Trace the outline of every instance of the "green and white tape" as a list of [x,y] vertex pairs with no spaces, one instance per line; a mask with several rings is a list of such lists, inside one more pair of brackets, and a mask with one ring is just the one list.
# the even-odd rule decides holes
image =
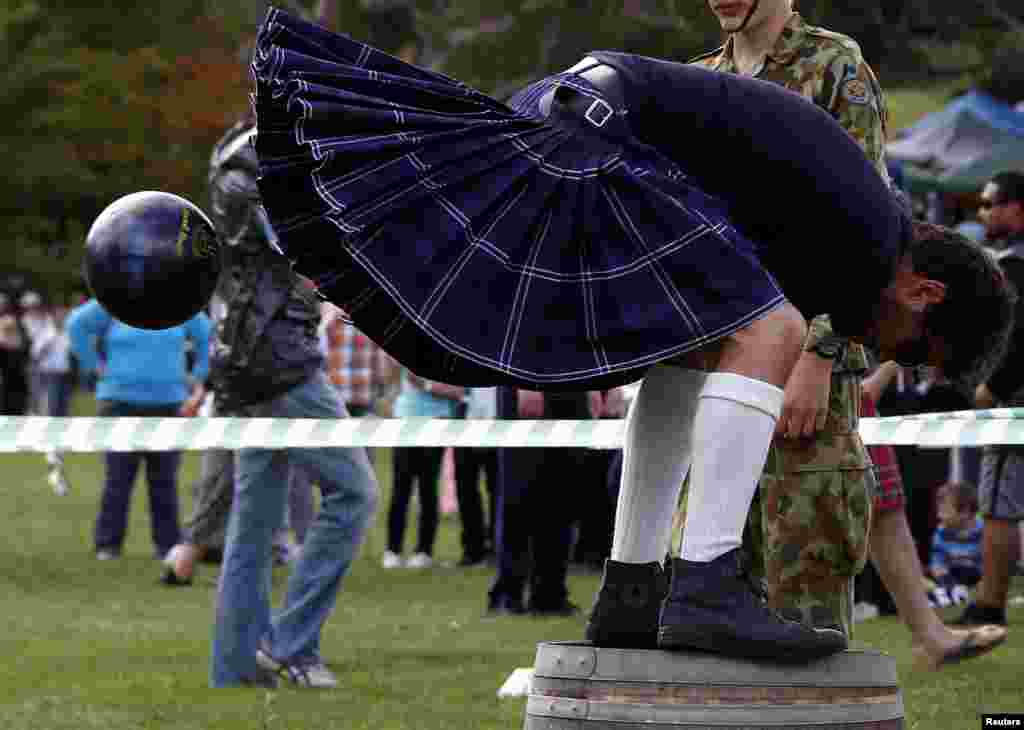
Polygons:
[[[0,417],[0,452],[43,452],[57,450],[71,452],[196,450],[245,448],[445,446],[504,447],[561,447],[620,448],[624,432],[624,420],[464,420],[413,418],[393,419],[371,418],[329,420],[323,419],[168,418],[84,418]],[[914,445],[934,448],[994,445],[1024,445],[1024,409],[995,409],[900,417],[861,419],[860,432],[866,444]]]

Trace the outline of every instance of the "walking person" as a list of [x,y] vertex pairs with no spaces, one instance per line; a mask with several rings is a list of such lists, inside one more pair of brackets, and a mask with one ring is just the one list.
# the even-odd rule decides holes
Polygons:
[[[261,28],[254,63],[257,114],[271,125],[257,137],[263,200],[290,259],[366,333],[421,377],[468,386],[501,384],[526,390],[600,390],[644,378],[640,399],[666,401],[678,407],[659,425],[678,435],[658,459],[694,461],[682,560],[674,560],[670,591],[660,611],[644,615],[643,632],[665,649],[704,649],[727,655],[802,662],[845,649],[844,632],[780,619],[743,580],[738,560],[743,525],[783,404],[783,388],[803,348],[807,318],[828,312],[835,331],[874,348],[882,358],[941,367],[953,378],[983,377],[1003,352],[1013,294],[995,263],[980,247],[941,227],[916,223],[854,141],[826,112],[771,84],[638,56],[596,50],[566,72],[538,81],[505,103],[272,9]],[[807,267],[807,253],[793,243],[826,235],[848,263],[847,276],[828,281]],[[639,510],[629,529],[655,529],[667,510]],[[356,113],[369,130],[337,144],[339,130]],[[672,360],[690,371],[695,389],[684,388],[670,376]],[[743,176],[726,163],[744,160]],[[412,240],[418,265],[408,265]]]
[[[128,326],[116,320],[93,298],[69,312],[67,330],[73,352],[83,372],[95,372],[98,376],[96,394],[99,415],[109,417],[176,417],[190,414],[190,403],[202,399],[202,385],[208,371],[210,323],[206,314],[199,313],[183,325],[160,330],[147,330]],[[104,485],[94,533],[95,556],[99,560],[114,560],[122,554],[132,493],[138,468],[145,462],[153,543],[156,557],[163,560],[180,538],[177,480],[181,453],[177,451],[109,451],[104,454],[105,468]],[[191,340],[195,355],[192,371],[186,369],[186,340]]]
[[[335,687],[339,681],[319,656],[320,633],[334,606],[341,583],[357,553],[377,500],[376,482],[364,450],[339,448],[277,450],[244,448],[234,454],[234,483],[217,594],[210,674],[211,686],[276,685],[278,676],[304,687]],[[211,158],[211,216],[224,246],[226,286],[222,293],[226,309],[215,335],[212,377],[217,412],[265,418],[347,418],[347,413],[324,371],[317,330],[320,313],[316,296],[276,249],[260,203],[256,182],[259,170],[252,144],[255,126],[250,118],[237,124],[222,137]],[[306,536],[299,559],[293,563],[283,607],[271,616],[270,581],[274,538],[284,523],[290,467],[295,463],[315,474],[321,493],[320,509]]]

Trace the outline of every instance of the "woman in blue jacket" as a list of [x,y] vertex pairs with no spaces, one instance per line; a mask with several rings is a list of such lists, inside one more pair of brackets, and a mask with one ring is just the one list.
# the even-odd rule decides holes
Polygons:
[[[99,415],[117,417],[163,417],[193,415],[203,395],[203,383],[207,375],[211,325],[208,316],[200,313],[182,325],[162,330],[148,330],[131,327],[115,319],[93,298],[70,312],[67,326],[72,348],[83,373],[94,372],[98,375],[96,390]],[[176,483],[181,451],[124,452],[111,450],[105,454],[105,482],[94,536],[97,559],[108,560],[120,557],[126,532],[132,490],[140,462],[145,458],[149,497],[152,536],[157,557],[162,558],[179,540],[179,507]],[[185,354],[188,342],[192,344],[191,370]]]

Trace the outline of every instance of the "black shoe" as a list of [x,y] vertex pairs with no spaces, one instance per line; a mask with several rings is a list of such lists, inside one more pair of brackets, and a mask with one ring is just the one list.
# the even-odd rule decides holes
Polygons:
[[668,591],[668,578],[660,563],[624,563],[607,559],[604,565],[604,576],[585,630],[585,638],[600,647],[643,649],[657,649],[660,609]]
[[951,622],[951,625],[960,626],[994,625],[1007,626],[1007,616],[1004,608],[981,606],[971,601],[965,608],[962,614],[955,620]]
[[489,595],[486,615],[491,616],[516,615],[523,615],[527,613],[526,609],[521,598],[509,596],[505,594]]
[[472,567],[484,564],[486,561],[487,557],[486,553],[481,553],[476,555],[464,555],[458,562],[456,567]]
[[673,560],[673,573],[669,595],[662,607],[657,647],[667,650],[704,650],[732,657],[799,663],[812,661],[846,649],[847,640],[843,632],[832,628],[813,628],[801,623],[784,619],[765,604],[740,568],[739,550],[734,550],[707,563]]
[[191,586],[193,582],[192,578],[183,579],[178,576],[171,567],[167,567],[160,580],[163,585],[174,587],[180,587]]
[[555,604],[535,604],[531,603],[528,610],[533,616],[541,618],[550,617],[569,617],[574,616],[580,613],[580,607],[568,600]]

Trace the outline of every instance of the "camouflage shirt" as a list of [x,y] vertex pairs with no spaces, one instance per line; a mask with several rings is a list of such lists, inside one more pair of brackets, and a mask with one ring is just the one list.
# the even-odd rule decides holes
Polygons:
[[[863,149],[882,177],[888,182],[889,178],[885,161],[887,111],[882,91],[875,75],[863,57],[859,46],[851,37],[806,24],[798,13],[794,13],[783,30],[775,46],[751,75],[780,85],[803,96],[831,114]],[[694,59],[690,62],[715,71],[739,73],[733,52],[734,39],[730,37],[724,46]],[[865,370],[868,364],[864,347],[851,343],[843,360],[836,364],[838,370],[859,372]],[[814,319],[809,329],[808,345],[831,333],[831,326],[826,315]]]

